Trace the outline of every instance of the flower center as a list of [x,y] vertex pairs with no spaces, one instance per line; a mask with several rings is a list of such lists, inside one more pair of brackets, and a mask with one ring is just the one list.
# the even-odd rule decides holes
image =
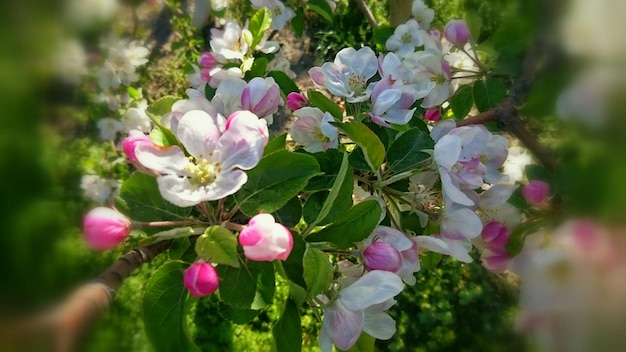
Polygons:
[[407,32],[403,34],[402,35],[400,39],[403,43],[407,44],[411,43],[412,39],[412,37],[411,33]]
[[324,135],[320,128],[321,127],[316,126],[312,132],[313,136],[315,139],[324,143],[327,143],[331,140],[325,135]]
[[433,75],[430,79],[431,82],[435,82],[437,85],[441,85],[445,83],[446,81],[446,79],[443,74],[438,74],[440,75]]
[[362,93],[364,90],[366,84],[366,80],[365,78],[358,75],[352,75],[348,78],[348,82],[349,86],[357,95]]
[[206,159],[201,156],[197,159],[191,156],[188,157],[190,164],[184,167],[184,171],[185,170],[190,173],[189,179],[191,184],[201,186],[206,186],[214,182],[217,174],[221,171],[220,163],[218,162],[213,163]]

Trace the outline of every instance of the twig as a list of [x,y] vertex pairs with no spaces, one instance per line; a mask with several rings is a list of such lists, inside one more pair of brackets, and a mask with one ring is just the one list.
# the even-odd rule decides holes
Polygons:
[[42,316],[12,325],[10,331],[2,327],[8,338],[15,341],[16,346],[41,338],[52,340],[48,345],[52,351],[63,352],[76,350],[76,345],[82,335],[96,318],[109,307],[122,283],[138,267],[153,260],[156,256],[169,248],[172,242],[168,240],[159,242],[146,246],[133,249],[118,260],[92,281],[77,288],[59,305],[55,306],[52,310]]
[[368,21],[373,28],[377,28],[379,27],[377,22],[374,16],[369,7],[365,4],[364,0],[355,0],[357,4],[361,9],[365,16]]

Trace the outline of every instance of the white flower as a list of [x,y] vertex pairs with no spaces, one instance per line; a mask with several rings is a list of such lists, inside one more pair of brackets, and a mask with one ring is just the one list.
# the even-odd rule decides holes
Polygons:
[[424,43],[421,36],[419,24],[414,19],[410,19],[403,24],[400,24],[395,30],[393,35],[388,38],[385,45],[387,50],[394,52],[398,56],[402,58],[408,54],[414,52],[416,47],[422,46]]
[[58,47],[54,52],[51,61],[54,73],[65,82],[73,84],[78,84],[83,76],[88,72],[87,65],[87,55],[83,46],[79,40],[67,38],[58,43]]
[[85,196],[98,203],[103,203],[107,200],[112,196],[114,196],[119,189],[119,184],[116,180],[103,178],[97,175],[84,175],[81,179],[81,183],[80,187],[83,189]]
[[286,7],[281,1],[275,0],[251,0],[252,7],[255,9],[259,9],[264,7],[271,11],[272,15],[272,29],[279,30],[283,28],[288,21],[295,17],[295,12],[290,7]]
[[136,107],[128,108],[122,117],[122,122],[124,126],[124,131],[129,132],[132,130],[139,130],[145,133],[149,133],[152,128],[152,122],[146,112],[147,104],[147,100],[142,100],[138,102]]
[[428,236],[423,235],[421,236],[416,236],[414,241],[417,241],[419,248],[423,248],[438,253],[451,256],[460,261],[465,263],[469,263],[473,261],[469,253],[472,247],[470,240],[455,240],[444,237],[434,235]]
[[159,147],[145,143],[138,144],[135,151],[136,157],[141,165],[159,174],[157,181],[161,195],[168,201],[178,206],[192,206],[204,201],[221,199],[238,191],[247,180],[247,174],[243,171],[255,167],[262,157],[263,150],[268,140],[268,131],[266,121],[247,111],[240,111],[232,114],[226,123],[223,131],[218,128],[221,124],[215,120],[223,120],[222,116],[212,116],[201,110],[191,110],[180,118],[174,132],[190,156],[186,155],[179,146]]
[[324,151],[330,148],[337,148],[338,144],[338,129],[329,123],[334,121],[332,114],[322,112],[320,109],[312,107],[304,107],[293,112],[298,118],[292,125],[290,133],[294,141],[302,145],[305,150],[311,153]]
[[428,50],[411,53],[406,56],[403,62],[405,69],[405,73],[404,78],[407,84],[412,84],[418,92],[427,91],[421,106],[425,108],[430,108],[440,105],[452,95],[452,88],[450,84],[450,71],[448,63],[442,57],[440,53],[435,50]]
[[115,140],[117,133],[121,132],[124,128],[124,125],[119,121],[115,119],[107,117],[101,119],[97,122],[97,126],[100,131],[100,138],[103,140]]
[[217,62],[225,63],[226,61],[235,59],[240,61],[247,54],[252,38],[252,34],[247,29],[243,29],[236,23],[232,21],[228,21],[223,30],[217,29],[215,28],[211,29],[211,36],[210,45],[212,50],[216,55]]
[[368,47],[363,47],[357,51],[352,48],[344,48],[338,52],[333,63],[327,62],[320,67],[314,67],[309,70],[309,74],[314,83],[320,87],[325,87],[332,94],[338,96],[345,97],[347,102],[352,103],[362,102],[368,99],[373,89],[373,84],[368,85],[367,81],[375,75],[377,71],[377,59],[372,49]]
[[219,113],[225,116],[229,116],[233,111],[242,110],[242,104],[241,97],[244,89],[246,88],[247,84],[243,79],[239,78],[228,77],[221,82],[217,88],[214,96],[211,101]]
[[402,291],[404,286],[399,276],[390,272],[376,270],[367,273],[350,285],[339,292],[338,298],[329,306],[324,309],[324,315],[319,340],[320,347],[323,352],[331,352],[333,343],[342,350],[347,350],[353,346],[363,331],[375,338],[385,340],[391,338],[396,331],[395,322],[385,311],[395,303],[394,297]]
[[428,30],[431,23],[434,18],[434,10],[429,8],[424,4],[423,0],[414,0],[412,6],[412,14],[415,19],[419,24],[421,29]]

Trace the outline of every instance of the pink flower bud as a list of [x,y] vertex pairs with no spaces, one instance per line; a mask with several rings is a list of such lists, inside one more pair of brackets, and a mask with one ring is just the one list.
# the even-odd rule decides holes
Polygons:
[[206,52],[203,52],[198,60],[198,63],[202,66],[207,69],[213,68],[215,64],[216,61],[214,56],[209,52],[205,51]]
[[137,130],[133,130],[129,132],[129,136],[124,139],[122,143],[122,147],[123,151],[128,158],[132,163],[138,163],[135,151],[137,146],[142,143],[147,143],[151,144],[153,143],[149,137],[142,132]]
[[205,82],[209,82],[211,78],[211,69],[205,68],[201,70],[200,73],[201,80]]
[[128,235],[131,229],[131,221],[122,214],[113,209],[105,207],[97,207],[88,212],[84,218],[83,223],[84,234],[86,243],[89,247],[95,250],[104,250],[112,248],[123,242]]
[[281,102],[279,86],[275,82],[273,78],[266,78],[254,77],[242,91],[241,99],[242,109],[251,111],[262,118],[271,115],[276,112],[278,107]]
[[439,120],[441,115],[440,112],[441,111],[437,108],[432,108],[434,109],[428,109],[424,114],[424,118],[428,121],[434,122],[435,121]]
[[398,250],[386,242],[379,241],[371,244],[362,252],[365,267],[367,271],[380,270],[395,272],[399,271],[402,267],[402,257]]
[[293,240],[291,232],[283,225],[275,222],[274,217],[269,214],[259,214],[250,219],[247,227],[239,233],[239,242],[243,247],[245,256],[250,260],[259,261],[272,261],[276,259],[287,260],[293,246]]
[[444,29],[444,37],[453,45],[461,47],[465,45],[468,41],[470,37],[470,33],[467,24],[464,20],[450,20],[446,25]]
[[501,273],[505,271],[511,258],[505,249],[499,249],[497,250],[488,248],[483,251],[481,255],[482,265],[489,271],[495,273]]
[[441,38],[441,33],[439,29],[435,28],[431,28],[428,32],[430,35],[438,40]]
[[509,237],[509,231],[507,227],[501,223],[496,221],[491,221],[484,226],[481,235],[482,239],[487,243],[487,247],[492,248],[503,248],[507,244]]
[[288,94],[286,99],[288,108],[295,111],[305,106],[307,106],[308,102],[308,100],[303,94],[294,92],[292,92]]
[[219,285],[219,279],[216,270],[211,264],[203,262],[196,262],[189,267],[184,273],[183,284],[189,292],[191,296],[197,297],[201,297],[209,295],[216,291]]
[[545,201],[547,197],[549,190],[549,186],[546,182],[538,180],[532,180],[528,185],[523,186],[521,192],[526,201],[530,204],[539,204]]

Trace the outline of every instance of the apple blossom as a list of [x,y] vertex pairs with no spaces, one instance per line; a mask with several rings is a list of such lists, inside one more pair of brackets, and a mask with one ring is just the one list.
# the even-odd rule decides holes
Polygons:
[[191,155],[187,156],[179,146],[172,146],[160,148],[139,144],[135,150],[135,154],[140,164],[159,174],[157,181],[161,195],[168,201],[179,206],[192,206],[204,201],[221,199],[236,192],[248,180],[245,171],[253,168],[260,161],[264,148],[268,141],[267,122],[248,111],[238,111],[230,115],[222,132],[219,127],[218,117],[201,110],[192,110],[182,115],[173,131],[186,150]]
[[228,116],[235,111],[242,110],[242,94],[247,85],[246,81],[240,78],[232,77],[226,77],[217,87],[215,94],[211,102],[218,112],[224,116]]
[[219,285],[219,277],[214,267],[210,263],[202,262],[196,262],[186,269],[184,273],[183,282],[185,287],[189,292],[191,296],[197,297],[201,297],[209,295],[216,291]]
[[439,120],[441,116],[441,113],[439,108],[430,108],[432,109],[428,109],[424,114],[424,118],[428,121],[433,122]]
[[150,145],[154,144],[151,139],[141,131],[137,130],[131,130],[126,138],[122,142],[122,148],[124,153],[127,157],[132,163],[138,163],[138,161],[135,152],[137,145],[143,143],[147,143]]
[[367,81],[374,76],[377,70],[377,59],[373,50],[368,47],[364,47],[358,50],[351,48],[345,48],[339,51],[336,56],[334,62],[326,62],[320,67],[314,67],[309,70],[309,74],[313,82],[319,87],[325,87],[332,94],[338,96],[345,97],[347,102],[352,103],[362,102],[368,99],[373,88],[372,84],[368,85]]
[[402,259],[400,253],[391,245],[385,242],[374,242],[365,248],[362,253],[365,268],[369,271],[376,270],[382,270],[392,272],[396,272],[400,270],[402,266]]
[[109,141],[115,140],[117,134],[123,130],[124,126],[122,122],[113,118],[108,117],[100,119],[97,123],[97,126],[100,132],[100,138],[103,140],[111,140]]
[[297,110],[308,105],[308,100],[303,94],[296,92],[292,92],[287,95],[286,100],[287,106],[292,110]]
[[291,20],[295,15],[294,10],[287,6],[282,2],[278,0],[250,0],[253,9],[259,9],[264,7],[268,9],[272,14],[272,29],[279,30],[283,28],[287,22]]
[[473,260],[469,253],[472,247],[470,240],[456,240],[437,235],[422,235],[414,237],[419,248],[429,250],[438,253],[451,256],[460,261],[466,263],[471,263]]
[[517,185],[501,184],[496,184],[480,194],[478,204],[478,213],[481,219],[485,224],[491,221],[496,221],[501,223],[508,227],[514,226],[520,223],[522,219],[520,210],[508,202],[509,199],[517,188]]
[[215,55],[215,59],[220,63],[224,63],[230,60],[236,59],[241,60],[247,53],[252,40],[252,34],[247,29],[243,29],[235,22],[228,20],[223,29],[212,28],[210,31],[211,33],[210,47]]
[[283,260],[287,259],[293,246],[293,240],[291,232],[286,227],[279,223],[276,223],[274,217],[270,214],[258,214],[250,219],[246,228],[241,231],[239,235],[239,242],[243,247],[245,256],[250,260],[259,261],[272,261],[276,259]]
[[426,6],[423,0],[414,0],[412,4],[412,14],[415,19],[419,24],[421,29],[427,30],[430,26],[431,23],[434,18],[434,10]]
[[151,131],[153,124],[146,112],[146,109],[148,105],[146,100],[142,98],[137,104],[137,106],[128,108],[121,118],[121,122],[123,123],[125,132],[128,132],[132,130],[140,130],[141,132],[148,133]]
[[324,151],[330,148],[337,148],[338,144],[338,129],[329,123],[335,120],[329,112],[324,113],[320,109],[312,107],[305,107],[293,112],[298,118],[291,127],[290,133],[294,141],[302,145],[305,150],[312,153]]
[[199,64],[204,68],[206,69],[210,69],[214,67],[216,63],[216,60],[212,53],[207,51],[204,51],[198,59],[198,64]]
[[104,250],[112,248],[123,242],[130,232],[132,224],[130,220],[116,210],[106,207],[97,207],[88,212],[85,216],[83,222],[83,228],[85,241],[88,246],[95,250]]
[[245,110],[249,110],[260,118],[264,118],[268,121],[268,125],[271,125],[273,121],[273,114],[277,112],[279,106],[282,102],[280,95],[280,89],[273,78],[269,77],[265,78],[255,77],[247,83],[241,94],[241,107]]
[[403,65],[405,68],[404,80],[418,91],[425,91],[429,93],[425,94],[421,107],[430,108],[440,105],[452,95],[452,88],[450,84],[451,73],[448,63],[443,58],[440,52],[433,50],[427,50],[425,51],[420,51],[409,54],[404,58]]
[[416,282],[415,278],[413,274],[420,270],[419,260],[417,254],[417,245],[412,238],[408,238],[405,234],[398,230],[387,226],[379,225],[373,231],[366,239],[364,239],[359,247],[365,248],[362,251],[365,267],[368,271],[375,270],[383,270],[393,272],[400,276],[405,283],[412,285]]
[[550,189],[549,185],[545,182],[540,180],[531,180],[528,184],[523,186],[521,190],[522,195],[527,202],[534,205],[540,204],[544,202],[547,198]]
[[397,275],[387,271],[374,270],[366,273],[348,286],[343,288],[336,299],[324,308],[324,316],[319,337],[319,344],[322,352],[331,352],[333,344],[343,350],[348,350],[355,344],[362,331],[377,339],[387,340],[392,337],[396,330],[394,320],[385,311],[395,303],[394,297],[402,291],[404,286],[401,280]]
[[85,175],[81,177],[81,184],[80,186],[84,193],[86,197],[98,203],[102,203],[109,199],[113,196],[116,195],[120,188],[119,182],[113,179],[109,179],[103,178],[97,175]]
[[397,26],[393,35],[388,38],[385,44],[387,50],[395,53],[399,57],[404,57],[408,54],[414,52],[416,48],[423,45],[423,41],[420,32],[420,25],[413,19],[411,19],[406,22]]
[[450,20],[446,25],[444,29],[444,37],[451,43],[456,46],[461,47],[465,45],[469,41],[470,35],[469,29],[466,22],[463,20]]
[[391,76],[386,76],[376,84],[371,94],[372,104],[372,108],[369,115],[376,124],[390,128],[392,123],[402,125],[408,123],[412,117],[416,108],[409,109],[416,100],[418,95],[412,87],[405,85],[400,81],[393,81]]
[[483,266],[489,271],[495,273],[501,273],[507,270],[511,257],[508,253],[504,248],[496,248],[486,247],[481,253],[481,261]]
[[493,221],[486,224],[483,228],[481,235],[482,240],[485,242],[487,247],[494,248],[503,248],[508,241],[509,237],[509,231],[507,227],[501,223]]

